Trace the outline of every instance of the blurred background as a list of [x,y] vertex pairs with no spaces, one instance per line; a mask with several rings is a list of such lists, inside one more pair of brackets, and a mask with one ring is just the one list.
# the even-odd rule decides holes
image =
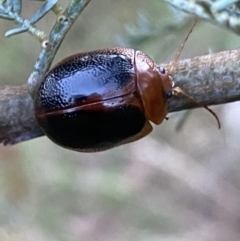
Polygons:
[[[147,137],[136,142],[99,153],[82,154],[58,147],[45,137],[40,138],[10,147],[0,146],[0,241],[7,241],[85,241],[112,240],[183,241],[240,240],[240,121],[240,102],[211,107],[221,119],[222,129],[218,130],[215,120],[203,109],[192,110],[180,130],[176,129],[186,112],[169,113],[169,120],[158,126],[154,126],[154,131]],[[172,60],[192,24],[193,18],[171,8],[162,1],[156,0],[149,1],[143,0],[93,0],[83,12],[65,39],[55,59],[55,63],[67,56],[77,52],[116,46],[126,46],[135,48],[147,53],[157,62],[166,62]],[[28,34],[22,34],[6,39],[3,34],[15,24],[1,19],[0,28],[0,84],[19,85],[26,82],[40,50],[40,44]],[[185,58],[232,49],[239,48],[239,37],[207,22],[199,21],[188,41],[181,56]],[[40,6],[41,2],[24,1],[23,16],[29,18]],[[49,32],[55,20],[55,16],[50,13],[36,25],[42,30]],[[67,5],[67,1],[62,1],[63,5]]]

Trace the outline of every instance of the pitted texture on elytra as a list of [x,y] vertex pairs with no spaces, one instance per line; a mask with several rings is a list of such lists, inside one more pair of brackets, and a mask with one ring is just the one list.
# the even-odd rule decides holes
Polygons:
[[69,105],[73,105],[77,102],[84,102],[89,96],[98,96],[99,100],[104,99],[105,93],[110,93],[114,96],[108,96],[108,98],[114,98],[118,91],[134,78],[134,67],[130,58],[116,52],[102,53],[91,52],[86,54],[76,55],[67,59],[54,68],[46,75],[38,93],[35,104],[37,109],[51,110],[65,107]]

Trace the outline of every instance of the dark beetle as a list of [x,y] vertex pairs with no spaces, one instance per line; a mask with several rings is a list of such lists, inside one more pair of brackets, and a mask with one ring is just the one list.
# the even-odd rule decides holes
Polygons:
[[140,51],[136,51],[129,48],[113,48],[75,54],[63,60],[47,73],[40,87],[34,102],[35,114],[37,121],[47,136],[53,141],[63,147],[83,152],[92,152],[105,150],[119,145],[137,140],[145,136],[151,132],[152,127],[149,121],[159,125],[167,115],[167,98],[171,96],[172,92],[172,81],[163,68],[158,67],[147,55]]

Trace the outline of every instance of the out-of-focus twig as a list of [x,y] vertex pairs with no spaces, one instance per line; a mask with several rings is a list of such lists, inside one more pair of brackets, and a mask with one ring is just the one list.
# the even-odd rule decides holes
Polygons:
[[218,1],[206,0],[202,1],[196,0],[166,0],[164,1],[168,3],[174,7],[183,11],[187,13],[192,14],[198,17],[199,18],[207,20],[220,26],[224,26],[225,27],[229,30],[240,35],[240,12],[237,6],[237,5],[232,4],[237,2],[239,1],[233,0]]

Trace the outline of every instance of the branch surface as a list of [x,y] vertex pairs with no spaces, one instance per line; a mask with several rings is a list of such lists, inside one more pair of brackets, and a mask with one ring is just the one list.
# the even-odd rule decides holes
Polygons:
[[[177,63],[176,72],[173,77],[176,87],[177,85],[203,105],[216,105],[240,100],[240,50],[231,50],[203,56],[182,60]],[[33,103],[31,98],[27,91],[27,85],[23,85],[21,86],[4,86],[0,87],[0,109],[1,113],[0,118],[0,140],[5,145],[10,145],[44,135],[43,133],[36,123],[33,112]],[[189,99],[183,96],[178,97],[174,97],[169,100],[168,112],[173,112],[198,107],[198,106]],[[172,66],[172,62],[160,64],[165,68],[168,69]]]

